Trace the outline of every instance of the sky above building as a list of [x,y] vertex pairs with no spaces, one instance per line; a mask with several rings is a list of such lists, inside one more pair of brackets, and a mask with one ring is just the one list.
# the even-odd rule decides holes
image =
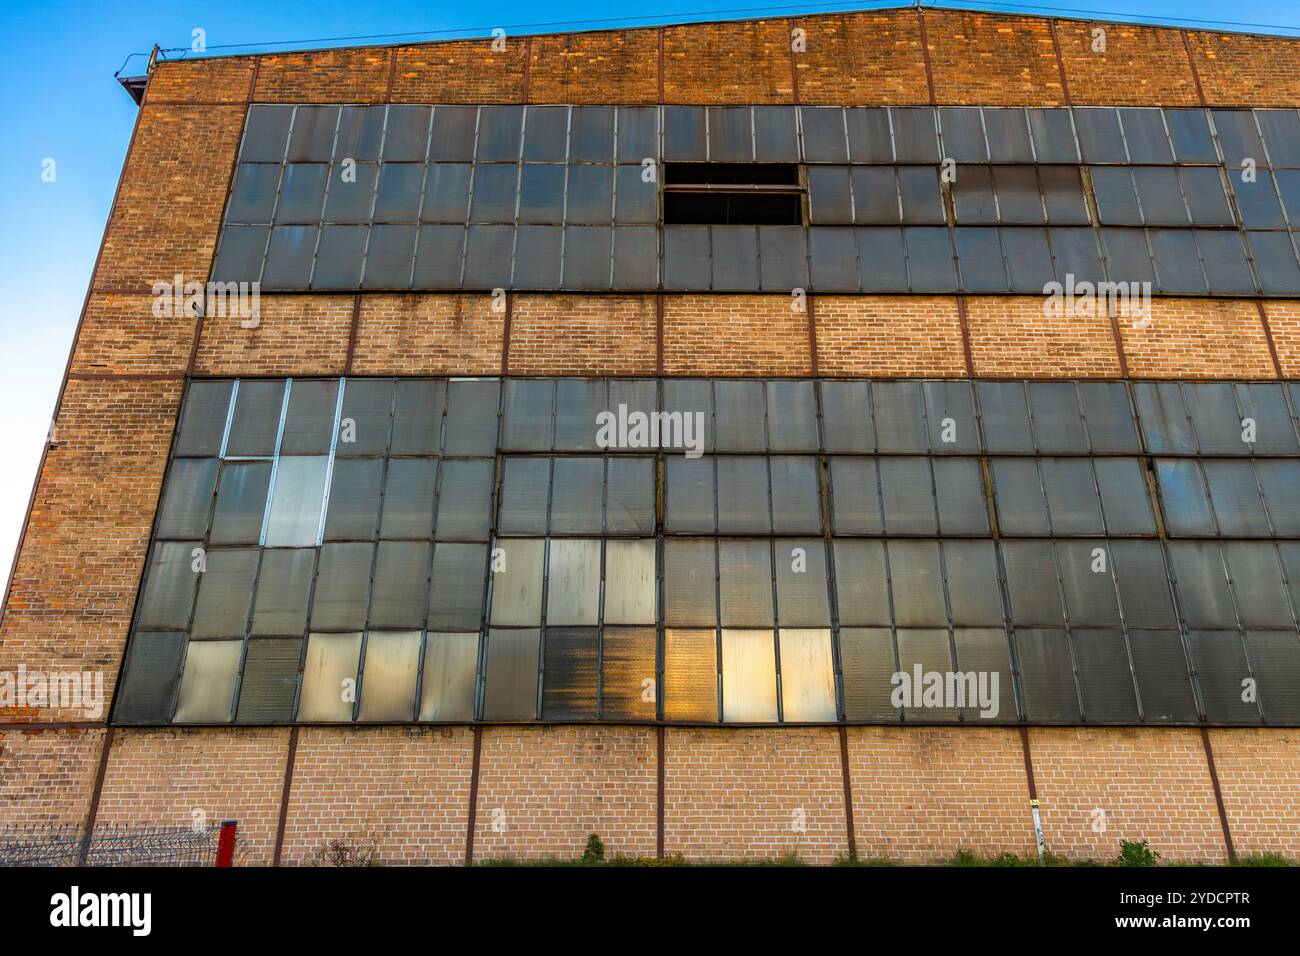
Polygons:
[[[273,5],[243,0],[189,3],[102,0],[0,6],[0,75],[11,92],[8,105],[9,183],[0,193],[0,282],[6,307],[0,314],[0,399],[4,425],[0,471],[0,579],[7,579],[73,335],[137,111],[112,74],[142,74],[150,47],[190,49],[201,36],[209,55],[485,36],[498,27],[521,34],[889,7],[899,3],[798,3],[786,6],[681,0],[652,5],[581,0],[552,0],[543,7],[514,0],[470,7],[443,8],[404,0],[362,5],[352,0],[281,0]],[[949,7],[1149,22],[1195,27],[1197,18],[1244,24],[1234,28],[1300,36],[1300,7],[1277,0],[1242,0],[1229,6],[1209,0],[1099,0],[1079,6],[949,2]]]

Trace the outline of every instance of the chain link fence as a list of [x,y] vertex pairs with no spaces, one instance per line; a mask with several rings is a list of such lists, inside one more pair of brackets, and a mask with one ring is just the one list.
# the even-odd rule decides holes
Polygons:
[[130,827],[98,826],[88,835],[80,825],[40,825],[0,828],[0,866],[83,866],[106,867],[149,866],[229,866],[233,855],[235,824],[229,822],[216,825]]

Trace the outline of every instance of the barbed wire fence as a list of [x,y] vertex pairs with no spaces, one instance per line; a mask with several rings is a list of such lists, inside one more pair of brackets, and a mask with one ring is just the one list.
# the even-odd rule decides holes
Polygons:
[[230,866],[233,855],[236,825],[233,821],[219,824],[200,826],[97,826],[89,835],[77,824],[45,824],[0,828],[0,867],[49,866],[125,867],[136,866]]

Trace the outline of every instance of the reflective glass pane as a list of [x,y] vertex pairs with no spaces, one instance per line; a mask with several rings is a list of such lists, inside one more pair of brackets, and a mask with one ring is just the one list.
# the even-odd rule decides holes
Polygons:
[[537,684],[539,673],[540,631],[535,629],[514,630],[494,628],[488,633],[487,645],[483,714],[483,720],[531,720],[537,717]]
[[270,506],[266,526],[265,545],[300,547],[316,544],[320,532],[321,514],[328,458],[323,456],[281,458],[276,468]]
[[767,540],[721,540],[719,544],[719,591],[723,627],[770,627],[773,623],[773,589],[771,556]]
[[477,631],[465,633],[430,633],[426,635],[419,716],[420,721],[446,721],[469,720],[473,718],[479,642],[479,635]]
[[723,720],[729,722],[775,722],[778,717],[774,637],[770,630],[750,631],[724,628],[722,632],[722,656]]
[[297,720],[301,722],[316,721],[328,722],[352,721],[355,684],[358,674],[362,635],[358,634],[313,634],[309,637],[303,671],[302,691],[298,707]]
[[596,628],[575,628],[547,628],[545,635],[542,710],[542,719],[570,720],[595,718],[597,711],[598,637]]
[[191,641],[188,647],[173,723],[222,723],[231,721],[234,691],[243,646],[241,641]]
[[361,692],[361,701],[357,719],[364,721],[410,721],[415,713],[415,700],[417,679],[419,675],[419,654],[423,636],[420,631],[405,632],[373,632],[366,636]]

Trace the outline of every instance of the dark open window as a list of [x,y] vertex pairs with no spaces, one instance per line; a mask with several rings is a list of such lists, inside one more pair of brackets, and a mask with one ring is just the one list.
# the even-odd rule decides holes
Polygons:
[[803,190],[797,164],[691,163],[665,163],[664,174],[664,220],[666,224],[802,225]]

